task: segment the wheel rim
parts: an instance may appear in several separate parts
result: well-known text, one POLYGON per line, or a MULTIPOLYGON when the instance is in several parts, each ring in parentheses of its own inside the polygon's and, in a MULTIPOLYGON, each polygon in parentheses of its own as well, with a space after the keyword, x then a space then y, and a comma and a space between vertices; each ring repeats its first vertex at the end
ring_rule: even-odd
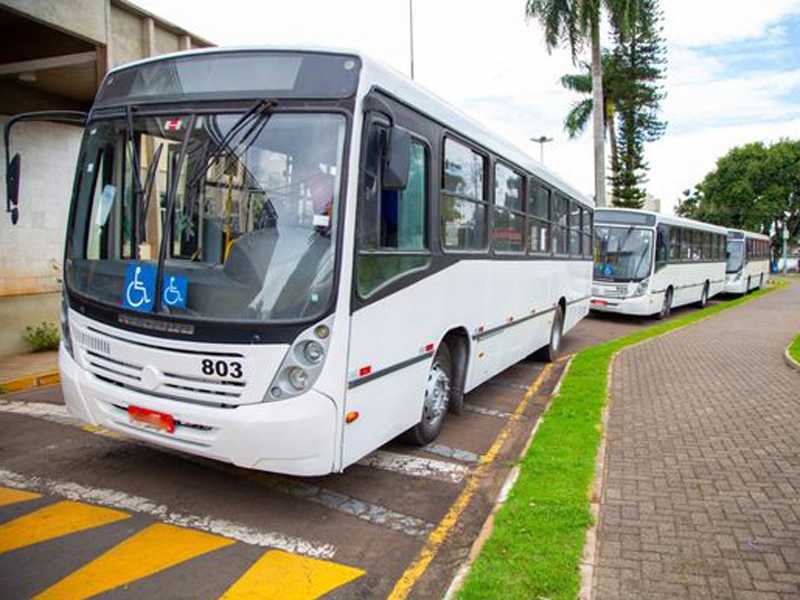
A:
POLYGON ((425 396, 423 412, 423 420, 430 427, 437 427, 444 417, 448 407, 449 402, 450 380, 449 376, 439 363, 434 363, 429 373, 425 389, 425 396))
POLYGON ((662 308, 662 315, 665 316, 668 314, 671 302, 671 295, 668 291, 665 295, 665 296, 662 308))

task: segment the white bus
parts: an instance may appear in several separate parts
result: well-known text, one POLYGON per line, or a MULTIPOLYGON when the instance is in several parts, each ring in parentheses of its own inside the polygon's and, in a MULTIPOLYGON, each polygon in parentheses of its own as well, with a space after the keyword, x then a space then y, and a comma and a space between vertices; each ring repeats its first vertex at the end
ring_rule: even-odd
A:
POLYGON ((727 235, 727 255, 725 292, 735 294, 746 294, 752 290, 762 288, 769 277, 770 245, 770 238, 766 235, 734 229, 729 229, 727 235))
POLYGON ((595 211, 595 258, 591 308, 596 311, 663 318, 668 316, 673 308, 693 303, 703 307, 709 299, 722 291, 725 284, 725 265, 726 229, 717 226, 682 218, 667 216, 647 211, 609 208, 595 211))
MULTIPOLYGON (((357 53, 273 48, 192 51, 138 62, 109 72, 88 115, 82 116, 85 132, 79 155, 64 258, 63 336, 60 357, 63 393, 70 412, 82 419, 152 443, 256 469, 303 475, 338 472, 401 433, 418 445, 435 440, 447 412, 460 412, 465 393, 537 350, 553 360, 561 345, 561 337, 588 313, 592 265, 592 202, 520 152, 403 76, 357 53)), ((9 162, 10 211, 16 216, 19 185, 19 155, 9 162)), ((75 115, 44 114, 38 118, 67 119, 75 115)))

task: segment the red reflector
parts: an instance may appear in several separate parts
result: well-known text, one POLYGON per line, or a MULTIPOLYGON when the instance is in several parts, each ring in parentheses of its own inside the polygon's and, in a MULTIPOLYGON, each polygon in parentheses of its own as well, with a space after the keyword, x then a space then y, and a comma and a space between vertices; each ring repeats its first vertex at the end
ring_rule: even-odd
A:
POLYGON ((346 414, 346 423, 349 424, 353 422, 358 419, 360 415, 358 411, 351 411, 346 414))
POLYGON ((434 344, 432 343, 430 343, 425 346, 425 352, 432 352, 434 349, 434 344))
POLYGON ((175 420, 171 415, 131 405, 128 406, 129 421, 171 433, 175 432, 175 420))
POLYGON ((591 304, 604 306, 608 305, 608 302, 603 300, 593 300, 592 299, 591 304))
POLYGON ((367 366, 361 367, 358 372, 359 377, 363 377, 370 374, 372 370, 371 366, 367 366))

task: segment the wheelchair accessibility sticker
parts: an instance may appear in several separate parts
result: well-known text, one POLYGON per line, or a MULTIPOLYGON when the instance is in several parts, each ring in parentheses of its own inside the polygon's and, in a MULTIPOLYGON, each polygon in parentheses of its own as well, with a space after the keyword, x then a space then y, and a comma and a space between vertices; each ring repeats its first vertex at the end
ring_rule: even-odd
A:
MULTIPOLYGON (((156 267, 152 265, 132 263, 128 265, 125 276, 123 306, 127 308, 142 312, 152 312, 155 302, 155 295, 156 267)), ((166 274, 162 283, 162 305, 171 308, 186 308, 188 289, 188 280, 184 277, 166 274)))
POLYGON ((125 282, 125 288, 123 300, 123 307, 143 312, 151 312, 153 308, 155 299, 155 291, 156 269, 153 265, 131 263, 126 267, 125 282))
POLYGON ((188 282, 187 278, 179 276, 165 275, 162 286, 162 303, 171 308, 180 308, 185 309, 187 300, 188 282))

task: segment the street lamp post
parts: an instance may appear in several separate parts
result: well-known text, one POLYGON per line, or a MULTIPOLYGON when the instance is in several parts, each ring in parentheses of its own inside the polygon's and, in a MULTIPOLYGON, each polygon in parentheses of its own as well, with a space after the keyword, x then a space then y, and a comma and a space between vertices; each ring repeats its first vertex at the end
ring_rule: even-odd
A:
POLYGON ((530 138, 530 141, 540 144, 540 161, 544 166, 544 144, 554 141, 554 139, 543 135, 543 136, 532 138, 530 138))

